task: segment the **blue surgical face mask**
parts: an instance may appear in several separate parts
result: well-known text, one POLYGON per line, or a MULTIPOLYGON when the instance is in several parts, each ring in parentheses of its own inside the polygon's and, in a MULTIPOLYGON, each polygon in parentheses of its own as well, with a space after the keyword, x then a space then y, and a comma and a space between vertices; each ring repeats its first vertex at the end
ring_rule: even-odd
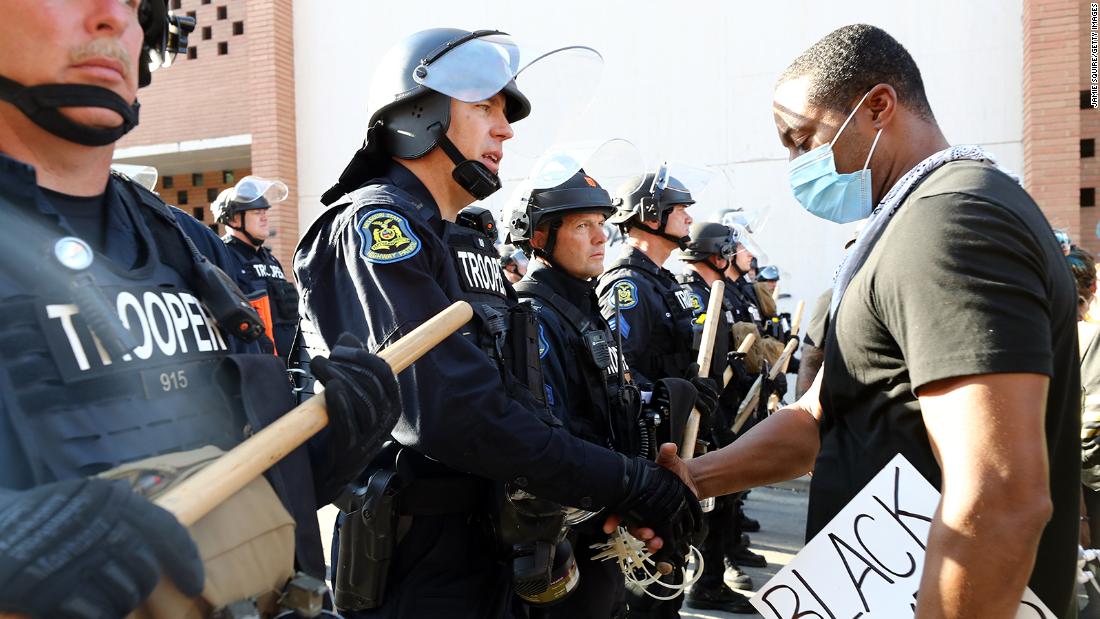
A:
POLYGON ((872 212, 872 196, 871 171, 868 166, 882 131, 877 132, 862 170, 852 173, 842 174, 837 172, 834 159, 833 146, 857 111, 870 93, 866 93, 844 122, 831 142, 814 149, 790 161, 788 167, 789 181, 795 197, 808 212, 824 219, 838 223, 847 223, 867 218, 872 212))

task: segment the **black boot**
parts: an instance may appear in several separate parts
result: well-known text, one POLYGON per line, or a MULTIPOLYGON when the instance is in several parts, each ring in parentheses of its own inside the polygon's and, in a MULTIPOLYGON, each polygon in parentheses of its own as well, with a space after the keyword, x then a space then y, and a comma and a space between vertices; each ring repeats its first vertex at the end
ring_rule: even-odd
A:
POLYGON ((767 562, 764 556, 752 552, 749 548, 750 541, 747 535, 742 534, 741 541, 733 551, 729 558, 730 562, 740 566, 755 567, 762 568, 767 567, 767 562))
POLYGON ((760 524, 758 520, 748 517, 741 506, 739 504, 738 509, 737 518, 739 519, 741 530, 747 532, 756 532, 760 531, 760 524))
POLYGON ((747 597, 731 589, 723 584, 720 588, 712 589, 700 589, 694 586, 686 597, 686 605, 690 608, 708 610, 719 610, 739 614, 752 614, 757 613, 747 597))

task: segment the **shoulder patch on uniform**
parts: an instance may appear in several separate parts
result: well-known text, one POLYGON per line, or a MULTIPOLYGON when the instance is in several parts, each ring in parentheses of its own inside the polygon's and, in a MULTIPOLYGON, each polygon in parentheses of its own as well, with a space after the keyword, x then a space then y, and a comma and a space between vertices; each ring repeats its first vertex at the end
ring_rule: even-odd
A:
POLYGON ((702 297, 700 294, 692 292, 690 296, 691 305, 694 312, 698 313, 703 311, 704 307, 702 297))
POLYGON ((614 283, 612 287, 612 292, 614 296, 610 299, 610 307, 614 308, 617 301, 620 310, 627 310, 635 307, 638 303, 639 298, 637 286, 633 280, 629 279, 623 279, 614 283))
POLYGON ((545 357, 549 350, 549 344, 545 336, 543 325, 540 323, 538 327, 538 346, 539 358, 541 359, 545 357))
POLYGON ((413 257, 420 251, 422 243, 412 230, 407 218, 388 209, 375 209, 364 214, 357 220, 356 227, 362 243, 360 254, 367 262, 381 264, 393 263, 413 257))

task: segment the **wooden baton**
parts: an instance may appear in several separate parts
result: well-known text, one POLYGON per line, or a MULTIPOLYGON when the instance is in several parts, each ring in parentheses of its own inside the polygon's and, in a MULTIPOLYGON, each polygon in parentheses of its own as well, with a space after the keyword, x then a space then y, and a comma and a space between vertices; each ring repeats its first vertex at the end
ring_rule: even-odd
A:
MULTIPOLYGON (((315 395, 228 452, 206 467, 157 498, 156 504, 174 514, 184 526, 192 525, 222 502, 237 492, 289 453, 304 443, 327 425, 328 420, 323 393, 315 395)), ((377 354, 398 374, 469 321, 472 317, 472 310, 469 304, 459 300, 377 354)))
MULTIPOLYGON (((697 361, 699 368, 698 376, 705 377, 709 376, 717 327, 721 317, 721 308, 724 292, 724 282, 718 279, 710 289, 710 294, 701 337, 700 348, 697 361)), ((693 457, 700 423, 701 416, 697 409, 693 408, 687 422, 679 452, 681 459, 689 459, 693 457)))
MULTIPOLYGON (((741 355, 747 354, 755 342, 756 338, 756 333, 748 333, 743 339, 736 352, 741 355)), ((733 370, 731 365, 726 370, 723 377, 723 387, 727 386, 733 377, 733 370)))
MULTIPOLYGON (((760 376, 753 384, 738 410, 734 423, 731 429, 734 433, 739 432, 759 399, 763 376, 760 376)), ((774 380, 786 365, 798 344, 797 338, 792 338, 785 347, 780 356, 770 370, 768 376, 769 380, 774 380)))

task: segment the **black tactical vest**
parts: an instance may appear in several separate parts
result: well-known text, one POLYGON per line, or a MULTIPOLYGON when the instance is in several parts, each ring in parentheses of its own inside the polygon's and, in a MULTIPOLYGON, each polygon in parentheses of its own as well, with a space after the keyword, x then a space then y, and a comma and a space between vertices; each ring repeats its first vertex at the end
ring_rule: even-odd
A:
POLYGON ((580 309, 558 294, 546 283, 526 279, 514 285, 520 299, 532 299, 547 306, 557 313, 572 330, 566 363, 579 362, 579 374, 584 382, 586 398, 585 402, 567 402, 572 415, 568 429, 575 435, 594 443, 614 448, 618 446, 619 436, 632 427, 633 417, 622 412, 621 389, 620 355, 610 331, 603 321, 596 323, 584 316, 580 309))
POLYGON ((490 239, 484 232, 444 220, 443 242, 448 247, 457 272, 462 299, 470 303, 474 311, 476 328, 467 335, 497 363, 503 381, 511 396, 534 404, 536 410, 545 411, 545 394, 540 361, 538 357, 538 326, 533 312, 528 306, 519 304, 514 291, 503 275, 498 253, 490 239))
POLYGON ((653 342, 653 352, 651 356, 657 368, 657 375, 649 377, 654 380, 666 377, 685 378, 690 365, 696 361, 696 350, 692 326, 693 309, 688 295, 671 274, 647 259, 629 253, 611 265, 600 279, 601 283, 597 291, 601 297, 605 294, 604 283, 610 283, 617 279, 616 271, 625 271, 632 275, 637 274, 653 285, 662 299, 667 319, 674 327, 675 334, 670 342, 653 342))
POLYGON ((7 243, 29 245, 40 260, 20 265, 5 265, 3 276, 11 283, 0 297, 0 367, 10 385, 4 407, 33 472, 35 484, 97 473, 125 462, 209 444, 229 449, 237 442, 245 422, 235 410, 215 375, 229 353, 226 338, 178 272, 164 264, 142 215, 136 207, 126 205, 127 214, 140 236, 142 260, 131 270, 95 253, 91 265, 78 273, 54 258, 54 248, 67 233, 32 213, 10 211, 2 231, 7 243), (94 297, 130 335, 137 347, 125 354, 110 353, 97 335, 105 328, 87 299, 94 297))

